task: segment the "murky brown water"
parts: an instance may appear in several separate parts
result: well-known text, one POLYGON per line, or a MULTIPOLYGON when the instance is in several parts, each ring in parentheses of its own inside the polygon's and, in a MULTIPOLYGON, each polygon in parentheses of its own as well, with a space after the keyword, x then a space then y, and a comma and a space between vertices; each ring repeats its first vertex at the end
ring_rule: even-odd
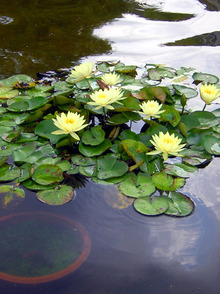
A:
MULTIPOLYGON (((188 179, 182 191, 192 197, 196 204, 196 212, 187 218, 153 217, 145 217, 139 214, 127 203, 128 207, 123 209, 117 199, 117 189, 113 186, 102 186, 89 181, 84 188, 78 189, 76 199, 61 207, 51 207, 39 202, 30 192, 23 205, 12 212, 27 211, 44 211, 66 216, 77 221, 85 227, 91 237, 92 247, 90 255, 85 263, 74 273, 65 278, 51 283, 39 285, 22 285, 4 281, 0 281, 0 294, 7 294, 119 294, 186 294, 190 293, 209 294, 220 294, 219 278, 220 274, 220 250, 219 246, 220 234, 220 212, 219 159, 215 159, 197 174, 188 179)), ((128 64, 165 63, 171 66, 192 66, 201 71, 220 75, 220 53, 219 49, 220 1, 172 0, 133 1, 114 0, 110 1, 35 0, 31 1, 17 0, 8 1, 0 0, 0 76, 5 77, 18 73, 25 73, 34 76, 39 72, 72 66, 81 59, 103 60, 119 59, 128 64)), ((0 211, 0 215, 11 213, 0 211)))

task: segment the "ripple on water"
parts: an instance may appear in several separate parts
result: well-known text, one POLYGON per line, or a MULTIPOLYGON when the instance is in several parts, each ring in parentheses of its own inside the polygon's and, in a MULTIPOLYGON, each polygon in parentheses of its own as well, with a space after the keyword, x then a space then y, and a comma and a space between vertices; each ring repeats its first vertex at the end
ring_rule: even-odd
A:
POLYGON ((6 16, 0 16, 0 24, 6 25, 7 24, 11 24, 9 23, 13 22, 13 18, 6 16))

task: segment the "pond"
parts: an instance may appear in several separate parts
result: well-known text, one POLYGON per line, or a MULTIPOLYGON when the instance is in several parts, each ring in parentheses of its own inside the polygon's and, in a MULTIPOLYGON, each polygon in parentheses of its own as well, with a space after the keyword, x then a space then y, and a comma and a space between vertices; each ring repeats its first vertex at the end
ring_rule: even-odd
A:
MULTIPOLYGON (((210 164, 186 180, 186 184, 179 190, 192 198, 196 206, 195 211, 189 217, 175 218, 166 216, 146 217, 136 212, 128 198, 121 198, 115 185, 101 185, 83 177, 78 179, 79 186, 72 201, 62 206, 50 206, 39 201, 34 192, 28 191, 25 200, 21 205, 9 210, 0 209, 1 245, 1 271, 6 273, 0 281, 0 294, 22 293, 45 294, 117 294, 150 293, 180 294, 185 293, 215 294, 220 293, 219 277, 220 273, 219 259, 220 255, 219 243, 220 237, 220 214, 219 157, 214 157, 210 164), (34 275, 46 263, 45 275, 52 277, 42 283, 37 280, 8 279, 8 275, 23 276, 34 275), (81 253, 77 246, 82 246, 84 240, 86 253, 77 265, 71 265, 81 253), (76 250, 70 245, 58 251, 63 242, 77 243, 76 250), (21 261, 20 257, 26 262, 20 275, 18 268, 21 261), (54 255, 48 252, 53 249, 58 258, 54 264, 54 255), (26 218, 30 215, 34 216, 30 223, 26 223, 26 218), (61 275, 54 276, 54 270, 53 265, 61 275), (62 269, 66 266, 70 270, 65 274, 62 269), (39 235, 45 236, 45 245, 39 235), (3 224, 10 223, 9 229, 3 224), (70 253, 71 248, 76 251, 70 253), (15 268, 10 264, 17 264, 15 268), (34 270, 30 273, 33 264, 34 270)), ((12 0, 8 6, 8 1, 2 0, 0 4, 0 33, 2 41, 0 47, 0 79, 16 74, 27 74, 35 78, 37 74, 70 67, 85 60, 94 61, 119 60, 129 65, 137 65, 143 68, 146 63, 164 64, 176 68, 183 66, 192 67, 199 71, 220 76, 220 31, 220 2, 216 0, 178 0, 127 1, 119 0, 105 1, 35 0, 28 2, 24 0, 12 0)), ((194 104, 193 107, 201 109, 201 105, 194 104)))

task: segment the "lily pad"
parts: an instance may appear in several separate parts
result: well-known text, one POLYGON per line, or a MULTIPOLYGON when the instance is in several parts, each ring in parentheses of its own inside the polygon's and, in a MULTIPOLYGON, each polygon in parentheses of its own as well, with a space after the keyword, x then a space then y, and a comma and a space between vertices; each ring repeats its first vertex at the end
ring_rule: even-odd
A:
POLYGON ((160 120, 163 121, 168 121, 173 127, 177 126, 178 122, 179 124, 180 119, 180 115, 178 111, 173 107, 168 105, 164 105, 163 110, 165 110, 166 111, 162 113, 160 117, 160 120))
POLYGON ((148 175, 144 173, 140 173, 137 175, 136 175, 133 173, 131 173, 125 180, 119 183, 119 190, 124 194, 131 197, 137 198, 141 196, 148 196, 152 194, 155 190, 155 186, 151 179, 148 175))
POLYGON ((166 191, 174 191, 178 189, 183 186, 185 182, 184 178, 174 178, 170 175, 164 172, 160 172, 152 175, 152 180, 155 185, 159 190, 166 191))
POLYGON ((113 154, 107 154, 109 155, 102 156, 97 159, 97 177, 100 179, 106 179, 116 177, 120 177, 125 174, 128 170, 128 166, 124 161, 118 160, 118 158, 113 154))
POLYGON ((173 216, 177 216, 181 217, 190 215, 193 211, 195 207, 194 203, 193 202, 190 198, 183 194, 176 192, 170 192, 168 200, 169 207, 167 211, 164 213, 167 215, 173 216))
POLYGON ((22 203, 25 198, 25 194, 24 190, 20 188, 14 187, 11 185, 1 185, 0 194, 0 207, 8 209, 12 209, 18 205, 22 203))
POLYGON ((62 205, 72 200, 74 196, 74 189, 70 186, 65 185, 61 185, 53 189, 44 191, 37 192, 37 198, 42 202, 51 205, 62 205))
POLYGON ((187 178, 191 176, 194 173, 198 171, 198 168, 194 166, 192 166, 182 163, 177 163, 175 164, 165 164, 165 169, 164 171, 168 174, 175 176, 177 176, 187 178))
POLYGON ((173 85, 173 86, 175 90, 177 95, 183 95, 187 98, 189 99, 190 98, 196 97, 198 94, 196 90, 190 87, 188 87, 181 85, 173 85))
POLYGON ((62 181, 63 179, 63 172, 61 168, 59 166, 50 164, 44 164, 39 166, 35 169, 33 176, 32 177, 32 178, 35 182, 41 185, 49 185, 57 183, 62 181))
POLYGON ((219 79, 217 76, 211 74, 198 72, 195 72, 192 77, 193 77, 193 78, 196 83, 200 82, 213 84, 218 83, 219 79))
POLYGON ((184 156, 183 158, 183 162, 191 165, 195 166, 199 165, 204 164, 211 161, 212 157, 208 152, 204 151, 195 150, 191 149, 186 149, 181 152, 184 156))
POLYGON ((30 178, 22 182, 22 185, 26 188, 30 190, 37 191, 49 190, 58 186, 58 183, 57 183, 50 185, 42 185, 38 184, 30 178))
POLYGON ((6 164, 3 164, 0 168, 0 182, 11 181, 19 177, 20 175, 20 169, 18 167, 10 165, 11 164, 4 163, 6 164))
POLYGON ((152 200, 150 197, 140 197, 134 201, 134 206, 135 210, 142 214, 150 216, 153 216, 162 214, 167 211, 168 207, 169 207, 167 199, 169 197, 163 196, 159 197, 155 196, 152 200))
POLYGON ((137 163, 143 160, 143 155, 145 155, 147 148, 142 142, 131 139, 126 139, 121 142, 121 147, 122 145, 124 149, 129 156, 137 163))
POLYGON ((220 155, 220 138, 218 138, 213 135, 204 135, 201 140, 201 144, 205 149, 205 150, 211 154, 218 155, 220 155))
POLYGON ((81 138, 82 143, 89 145, 96 146, 102 143, 105 139, 105 133, 100 125, 96 126, 91 128, 91 129, 84 132, 81 138))
POLYGON ((96 146, 91 146, 83 144, 80 140, 79 147, 79 149, 80 153, 87 157, 92 157, 100 155, 110 148, 112 145, 111 141, 109 139, 105 139, 102 143, 96 146))

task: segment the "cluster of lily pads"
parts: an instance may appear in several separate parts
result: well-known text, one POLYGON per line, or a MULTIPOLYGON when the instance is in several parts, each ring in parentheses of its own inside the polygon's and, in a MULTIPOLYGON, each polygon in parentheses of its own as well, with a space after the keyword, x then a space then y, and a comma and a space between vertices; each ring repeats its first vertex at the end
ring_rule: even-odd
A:
POLYGON ((203 95, 205 106, 217 100, 220 87, 218 77, 210 74, 196 72, 191 68, 182 67, 178 70, 161 65, 147 64, 143 69, 118 62, 97 62, 96 64, 86 63, 67 71, 63 77, 56 76, 36 80, 26 75, 15 75, 0 81, 0 182, 0 201, 2 207, 12 207, 24 199, 26 189, 35 191, 38 199, 50 205, 59 205, 69 202, 75 195, 74 190, 85 182, 85 177, 101 184, 115 184, 121 193, 135 199, 133 208, 145 215, 154 215, 187 216, 194 210, 194 204, 191 198, 177 191, 185 184, 186 179, 210 162, 213 157, 220 155, 220 108, 216 107, 214 111, 200 110, 194 111, 188 108, 188 100, 194 98, 200 101, 203 95), (153 108, 152 113, 147 107, 153 108), (202 84, 205 89, 201 91, 202 84))

